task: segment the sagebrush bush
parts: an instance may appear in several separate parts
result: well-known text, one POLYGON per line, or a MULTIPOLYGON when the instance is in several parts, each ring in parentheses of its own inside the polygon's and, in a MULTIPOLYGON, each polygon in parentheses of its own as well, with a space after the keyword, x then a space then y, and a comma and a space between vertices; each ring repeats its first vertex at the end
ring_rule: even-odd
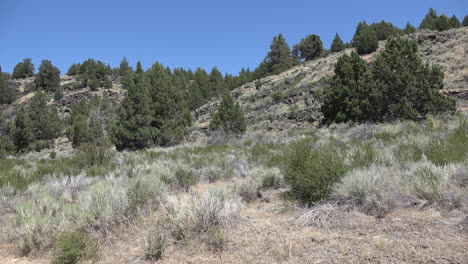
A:
POLYGON ((333 142, 317 147, 312 146, 310 139, 303 139, 291 144, 290 149, 286 157, 283 172, 286 182, 291 188, 292 195, 304 204, 312 204, 324 199, 327 197, 333 184, 340 180, 347 170, 344 160, 343 148, 337 143, 333 142))
POLYGON ((190 187, 194 185, 198 182, 198 179, 194 171, 189 168, 183 167, 178 167, 175 171, 175 177, 177 180, 177 184, 181 189, 185 191, 189 190, 190 187))
POLYGON ((239 183, 235 186, 235 191, 243 201, 248 203, 249 202, 255 201, 256 199, 261 197, 261 194, 259 190, 260 187, 258 181, 253 179, 248 179, 250 180, 245 180, 239 183))
POLYGON ((98 256, 98 243, 89 235, 83 232, 79 231, 62 231, 58 236, 54 246, 53 253, 52 264, 72 264, 79 263, 85 260, 97 260, 98 256))
POLYGON ((464 120, 454 132, 450 134, 447 138, 443 139, 434 139, 429 145, 424 152, 428 159, 434 163, 438 165, 442 165, 446 164, 451 163, 461 162, 468 158, 468 122, 464 120))

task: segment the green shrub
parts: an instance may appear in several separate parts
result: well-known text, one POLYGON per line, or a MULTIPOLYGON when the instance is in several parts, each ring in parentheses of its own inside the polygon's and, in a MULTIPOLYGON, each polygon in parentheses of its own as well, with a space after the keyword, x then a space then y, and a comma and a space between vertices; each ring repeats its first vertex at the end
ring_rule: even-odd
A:
POLYGON ((80 231, 64 231, 59 234, 54 246, 52 264, 70 264, 79 263, 84 260, 96 260, 98 251, 98 244, 91 236, 84 233, 80 231))
POLYGON ((435 164, 440 165, 444 165, 450 163, 461 162, 468 158, 468 123, 464 122, 446 139, 433 140, 429 145, 424 152, 428 159, 435 164))
POLYGON ((441 180, 440 176, 433 172, 430 168, 426 167, 418 168, 414 173, 413 180, 411 186, 413 193, 420 198, 428 201, 432 203, 438 200, 440 196, 439 193, 439 187, 441 180))
POLYGON ((261 88, 262 84, 261 80, 257 80, 255 83, 255 86, 257 90, 261 88))
POLYGON ((180 167, 176 169, 175 174, 175 178, 177 179, 177 183, 179 187, 186 191, 188 191, 191 186, 195 185, 198 181, 197 177, 193 171, 193 170, 186 168, 180 167))
POLYGON ((150 232, 147 237, 146 244, 147 244, 145 256, 146 260, 157 261, 161 259, 163 255, 166 246, 166 242, 164 233, 158 230, 157 230, 150 232))
POLYGON ((51 159, 55 159, 57 157, 57 153, 55 151, 51 151, 53 152, 50 152, 49 157, 51 159))
POLYGON ((407 162, 411 161, 413 162, 421 160, 421 159, 423 152, 415 143, 410 143, 406 144, 399 144, 396 150, 396 156, 397 160, 403 163, 403 162, 407 162))
POLYGON ((337 183, 346 172, 347 168, 344 161, 343 148, 336 142, 330 142, 323 146, 313 148, 310 139, 304 139, 290 144, 290 150, 285 159, 285 164, 283 172, 286 183, 291 186, 291 194, 302 203, 307 204, 315 203, 327 197, 333 184, 337 183))

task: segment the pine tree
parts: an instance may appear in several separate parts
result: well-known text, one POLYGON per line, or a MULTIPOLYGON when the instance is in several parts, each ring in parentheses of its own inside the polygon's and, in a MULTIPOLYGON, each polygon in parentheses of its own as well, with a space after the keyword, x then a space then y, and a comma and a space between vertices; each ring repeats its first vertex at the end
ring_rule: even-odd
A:
POLYGON ((450 29, 451 27, 451 23, 449 18, 444 14, 440 15, 436 21, 436 30, 440 31, 444 31, 450 29))
POLYGON ((270 50, 264 60, 255 71, 256 78, 261 78, 268 75, 277 74, 289 69, 294 66, 294 61, 292 57, 291 50, 285 39, 282 34, 278 34, 280 35, 274 37, 272 41, 270 46, 270 50))
POLYGON ((394 38, 389 40, 386 44, 385 50, 380 53, 375 62, 372 69, 372 73, 376 89, 382 93, 381 99, 374 102, 379 105, 380 121, 389 121, 399 119, 415 119, 419 116, 438 112, 455 110, 455 102, 439 92, 443 87, 443 75, 438 67, 424 64, 418 54, 418 46, 416 41, 402 38, 394 38))
POLYGON ((324 103, 322 107, 322 111, 327 122, 343 122, 351 120, 355 121, 372 120, 374 113, 373 102, 376 98, 372 83, 372 77, 366 64, 356 52, 353 52, 349 55, 345 54, 339 58, 335 66, 335 75, 328 86, 324 90, 324 103))
POLYGON ((370 28, 376 32, 378 42, 379 41, 386 40, 391 36, 397 36, 400 32, 400 30, 391 23, 390 23, 383 20, 382 21, 378 23, 374 23, 370 25, 370 28))
POLYGON ((140 149, 148 147, 152 145, 153 139, 158 133, 158 130, 152 126, 153 118, 152 116, 153 112, 151 109, 151 98, 149 93, 145 86, 141 83, 135 84, 130 82, 129 87, 125 87, 127 94, 124 100, 118 110, 115 124, 112 129, 112 140, 115 145, 117 150, 120 151, 127 149, 132 150, 140 149))
POLYGON ((41 65, 40 63, 38 74, 37 72, 35 83, 37 88, 44 89, 42 90, 49 91, 54 91, 60 87, 60 71, 57 67, 53 66, 51 62, 48 60, 42 60, 41 65))
POLYGON ((15 96, 13 87, 10 85, 8 83, 5 78, 4 74, 0 71, 0 105, 5 104, 10 104, 15 100, 15 96))
POLYGON ((1 112, 0 113, 0 158, 5 158, 6 155, 15 151, 15 146, 12 138, 14 130, 14 124, 11 123, 13 122, 7 122, 5 118, 1 112))
POLYGON ((338 34, 337 32, 335 36, 335 37, 332 43, 330 48, 331 52, 339 52, 345 49, 345 45, 344 45, 343 41, 338 34))
POLYGON ((225 91, 224 80, 224 79, 220 71, 215 67, 213 67, 209 75, 209 79, 210 85, 212 88, 213 93, 215 96, 219 96, 221 94, 225 91))
POLYGON ((404 29, 403 28, 403 33, 407 35, 407 34, 411 34, 416 32, 416 28, 413 26, 408 22, 407 23, 404 29))
POLYGON ((368 54, 375 51, 378 47, 378 40, 376 32, 372 29, 370 28, 368 24, 364 21, 365 22, 360 22, 357 27, 355 34, 353 38, 353 45, 357 50, 358 54, 368 54))
POLYGON ((309 61, 314 59, 320 56, 323 51, 323 44, 319 36, 314 34, 310 35, 309 35, 301 40, 300 42, 296 47, 299 52, 299 56, 300 58, 306 60, 304 61, 309 61))
POLYGON ((422 21, 419 27, 421 29, 437 30, 437 26, 436 25, 438 18, 438 16, 435 10, 431 8, 422 21))
POLYGON ((450 19, 449 21, 450 27, 451 28, 459 28, 461 25, 460 21, 458 19, 454 14, 450 19))
POLYGON ((21 152, 22 151, 27 150, 34 140, 34 136, 33 131, 32 122, 24 109, 21 109, 15 118, 14 123, 13 141, 17 151, 21 152))
POLYGON ((235 101, 230 94, 231 93, 226 93, 223 97, 220 105, 216 112, 213 114, 212 119, 210 123, 210 130, 214 131, 221 130, 226 133, 230 133, 239 135, 245 133, 246 129, 246 122, 243 111, 238 102, 235 103, 235 101))
POLYGON ((58 137, 61 131, 62 123, 59 117, 56 109, 54 105, 47 105, 47 100, 45 92, 36 92, 36 94, 31 98, 30 103, 26 110, 28 115, 32 122, 32 129, 34 136, 35 140, 40 140, 47 141, 58 137))
POLYGON ((34 66, 32 63, 30 58, 26 58, 21 62, 16 65, 13 71, 13 79, 17 79, 24 78, 33 77, 34 75, 34 66))
POLYGON ((124 76, 128 75, 129 74, 133 71, 131 67, 130 67, 128 62, 126 58, 127 57, 123 57, 123 58, 120 64, 119 71, 119 75, 124 76))
POLYGON ((147 72, 143 79, 143 83, 149 90, 152 101, 152 108, 153 112, 152 117, 152 127, 156 128, 160 133, 155 137, 155 143, 159 145, 166 145, 175 143, 181 140, 186 134, 191 121, 191 115, 187 107, 183 97, 183 94, 172 85, 172 81, 167 72, 161 64, 155 63, 147 72))
POLYGON ((468 25, 468 15, 464 17, 463 21, 461 26, 463 27, 467 27, 468 25))

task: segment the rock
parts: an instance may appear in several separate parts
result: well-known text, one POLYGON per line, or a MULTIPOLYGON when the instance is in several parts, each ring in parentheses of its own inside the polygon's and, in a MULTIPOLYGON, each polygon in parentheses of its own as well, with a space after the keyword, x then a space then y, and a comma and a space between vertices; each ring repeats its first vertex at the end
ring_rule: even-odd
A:
POLYGON ((418 243, 414 245, 416 246, 414 247, 426 249, 429 247, 425 244, 421 243, 418 243))
POLYGON ((260 202, 265 203, 270 203, 271 201, 269 197, 265 197, 261 199, 260 202))

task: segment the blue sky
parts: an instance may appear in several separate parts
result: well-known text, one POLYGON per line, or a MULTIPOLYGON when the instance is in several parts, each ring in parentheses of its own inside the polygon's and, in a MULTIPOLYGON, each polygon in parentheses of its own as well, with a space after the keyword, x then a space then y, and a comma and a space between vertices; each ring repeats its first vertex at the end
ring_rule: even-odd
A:
POLYGON ((307 34, 319 34, 327 49, 337 31, 345 41, 350 41, 358 21, 377 22, 383 19, 401 27, 408 21, 414 25, 418 25, 431 6, 439 13, 444 13, 450 16, 454 14, 461 20, 468 12, 468 1, 464 0, 388 0, 384 1, 374 0, 310 1, 300 0, 260 0, 215 1, 211 0, 183 1, 157 1, 51 0, 0 0, 0 61, 3 71, 12 72, 14 66, 24 58, 30 57, 37 68, 42 59, 49 59, 65 73, 70 65, 75 62, 81 62, 88 58, 98 59, 117 67, 124 55, 133 67, 139 59, 146 70, 155 60, 172 68, 176 67, 193 68, 202 67, 209 70, 215 65, 223 72, 236 74, 243 67, 255 68, 262 60, 268 51, 272 37, 282 32, 291 47, 307 34))

